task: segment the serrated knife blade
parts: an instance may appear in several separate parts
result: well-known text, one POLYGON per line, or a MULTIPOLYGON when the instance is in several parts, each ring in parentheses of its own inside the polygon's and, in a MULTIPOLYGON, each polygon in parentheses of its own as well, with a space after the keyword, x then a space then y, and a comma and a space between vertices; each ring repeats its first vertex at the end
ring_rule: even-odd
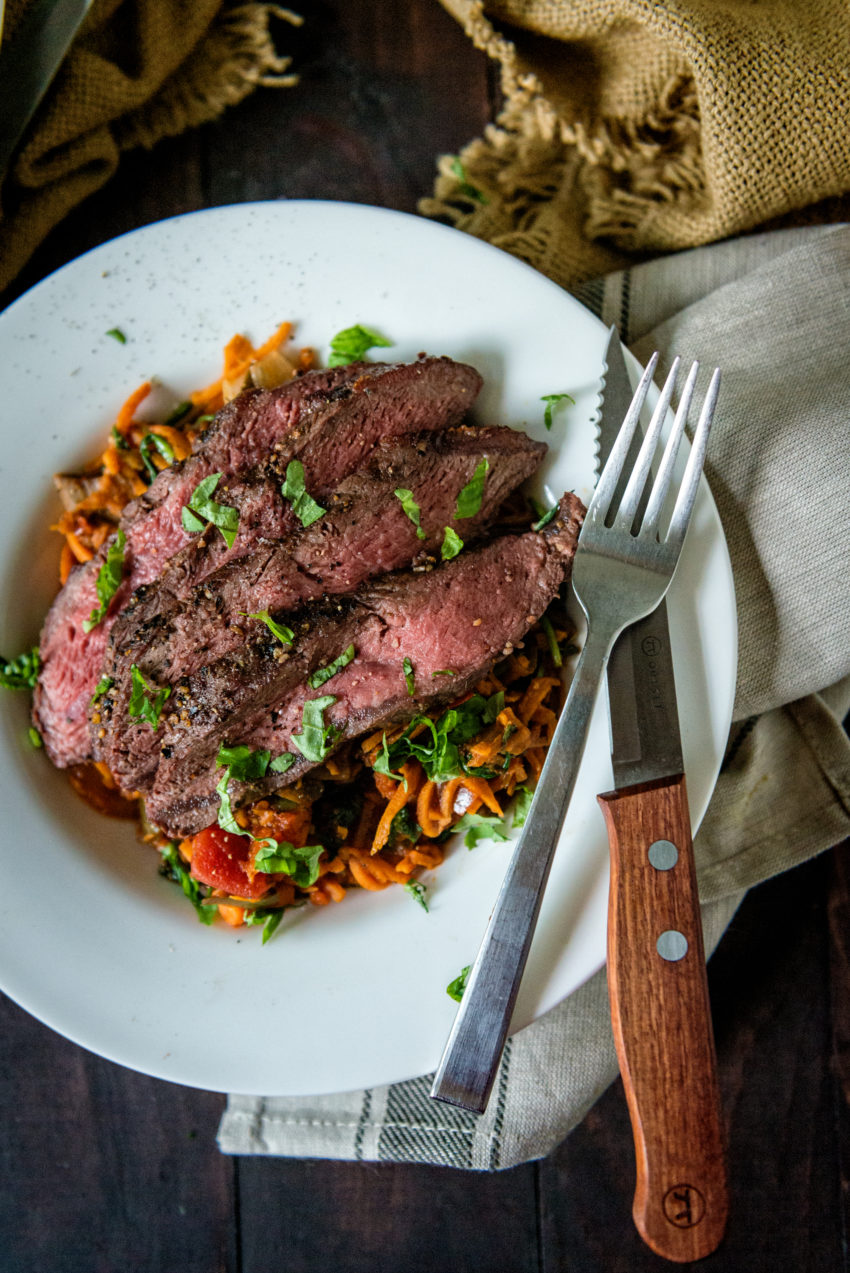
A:
MULTIPOLYGON (((607 966, 613 1033, 635 1140, 637 1176, 633 1215, 638 1232, 655 1252, 677 1262, 697 1260, 716 1250, 724 1234, 728 1205, 718 1083, 667 612, 664 602, 649 616, 625 631, 615 645, 607 669, 613 771, 617 790, 598 796, 606 820, 611 856, 607 966)), ((619 335, 612 327, 607 349, 599 427, 599 469, 604 465, 633 393, 619 335)))

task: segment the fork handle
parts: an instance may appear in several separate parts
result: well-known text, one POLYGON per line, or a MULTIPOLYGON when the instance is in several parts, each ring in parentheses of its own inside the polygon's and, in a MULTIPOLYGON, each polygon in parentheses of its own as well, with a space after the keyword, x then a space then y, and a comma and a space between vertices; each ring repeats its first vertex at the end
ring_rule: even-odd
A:
POLYGON ((723 1237, 728 1207, 720 1105, 702 933, 694 866, 685 776, 679 775, 598 796, 607 825, 611 855, 608 936, 608 978, 614 1038, 633 1130, 637 1170, 633 1217, 642 1238, 657 1254, 676 1262, 696 1261, 714 1251, 723 1237))

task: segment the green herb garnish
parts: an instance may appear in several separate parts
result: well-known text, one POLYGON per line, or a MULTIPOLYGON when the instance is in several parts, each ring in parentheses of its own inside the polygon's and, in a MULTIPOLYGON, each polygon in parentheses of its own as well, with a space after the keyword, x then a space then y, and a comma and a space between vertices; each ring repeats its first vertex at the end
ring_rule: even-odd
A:
POLYGON ((284 752, 269 762, 269 771, 276 773, 284 773, 295 763, 296 757, 291 752, 284 752))
POLYGON ((412 664, 408 657, 404 657, 402 664, 405 679, 407 687, 407 691, 410 697, 415 697, 415 677, 412 664))
POLYGON ((110 602, 119 588, 123 577, 125 538, 124 530, 119 530, 114 541, 108 550, 104 562, 99 571, 96 582, 96 590, 100 605, 92 610, 88 618, 82 624, 84 632, 88 633, 101 622, 105 616, 110 602))
POLYGON ((532 530, 538 532, 551 522, 557 514, 558 510, 557 504, 548 509, 536 522, 532 524, 532 530))
POLYGON ((469 850, 476 847, 480 840, 485 839, 505 841, 509 838, 504 828, 503 820, 495 816, 488 817, 477 813, 467 813, 451 828, 452 834, 464 834, 464 843, 469 850))
POLYGON ((385 734, 382 741, 382 750, 374 765, 376 771, 400 780, 397 767, 412 758, 420 761, 429 779, 440 782, 471 772, 464 762, 461 751, 463 745, 480 732, 483 726, 493 723, 504 708, 504 690, 487 698, 476 693, 463 703, 444 712, 436 722, 424 715, 415 716, 400 737, 388 745, 385 734), (411 736, 421 725, 423 730, 415 738, 411 736))
POLYGON ((112 425, 111 434, 112 441, 115 447, 120 450, 126 450, 130 449, 129 444, 124 436, 120 433, 115 425, 112 425))
POLYGON ((455 1001, 460 1002, 466 987, 472 965, 468 965, 463 968, 461 972, 446 988, 446 993, 455 1001))
POLYGON ((315 689, 319 688, 350 663, 355 658, 355 648, 353 643, 329 665, 316 671, 309 677, 308 682, 311 688, 315 689))
POLYGON ((419 881, 412 880, 404 884, 404 890, 414 898, 414 899, 427 913, 429 909, 427 899, 427 892, 425 886, 419 881))
POLYGON ((435 678, 439 676, 453 677, 456 675, 455 671, 448 669, 438 670, 432 672, 432 678, 435 678))
POLYGON ((128 709, 129 715, 148 722, 156 732, 158 726, 162 709, 172 690, 166 686, 158 689, 147 681, 137 666, 132 663, 131 668, 132 686, 128 709))
POLYGON ((106 331, 106 335, 114 339, 120 344, 125 345, 126 343, 126 336, 120 328, 116 327, 106 331))
POLYGON ((220 472, 209 475, 200 482, 193 492, 188 504, 183 506, 181 517, 183 527, 190 535, 205 530, 208 523, 216 526, 220 531, 228 548, 232 547, 237 534, 239 523, 239 511, 235 508, 220 504, 212 499, 212 494, 222 476, 220 472))
POLYGON ((101 677, 90 699, 90 705, 92 705, 105 693, 111 688, 114 683, 114 679, 104 674, 101 677))
POLYGON ((551 621, 544 615, 540 620, 542 628, 546 638, 551 658, 556 668, 560 668, 563 664, 563 660, 551 621))
POLYGON ((424 540, 427 536, 420 523, 420 508, 413 496, 413 492, 406 488, 399 488, 394 491, 395 496, 399 499, 406 515, 416 528, 417 539, 424 540))
POLYGON ((481 190, 469 182, 465 167, 460 158, 454 157, 450 165, 450 170, 458 181, 460 194, 485 206, 489 201, 488 196, 481 190))
POLYGON ((43 748, 43 740, 41 735, 37 728, 30 726, 28 730, 28 735, 30 743, 35 749, 39 749, 43 748))
POLYGON ((293 645, 295 633, 287 627, 279 624, 271 618, 269 611, 267 609, 256 612, 239 612, 240 614, 250 618, 262 621, 276 638, 284 645, 293 645))
MULTIPOLYGON (((173 426, 180 422, 192 409, 193 405, 191 401, 183 401, 174 407, 163 423, 167 426, 173 426)), ((211 417, 199 417, 210 419, 211 417)))
POLYGON ((447 561, 456 557, 462 550, 464 546, 464 542, 451 527, 445 527, 444 539, 441 548, 441 556, 442 560, 447 561))
POLYGON ((286 842, 278 842, 271 840, 262 843, 254 855, 253 864, 256 870, 266 873, 281 873, 289 875, 298 887, 308 887, 314 883, 319 873, 319 859, 324 850, 322 845, 308 846, 297 848, 286 842))
POLYGON ((317 521, 327 510, 319 505, 309 494, 306 489, 303 464, 297 460, 292 460, 287 467, 285 480, 281 487, 282 496, 292 503, 294 513, 305 528, 317 521))
POLYGON ((574 400, 570 394, 565 393, 559 393, 543 395, 540 400, 546 404, 544 414, 544 424, 547 430, 551 430, 553 423, 553 413, 554 407, 562 401, 566 401, 574 406, 574 400))
POLYGON ((377 347, 390 347, 393 343, 375 330, 358 324, 338 332, 331 340, 328 367, 342 366, 362 360, 369 349, 377 347))
POLYGON ((12 660, 7 660, 0 655, 0 687, 12 690, 31 690, 35 688, 41 664, 39 651, 36 646, 29 651, 24 652, 12 660))
POLYGON ((475 516, 479 511, 481 506, 486 476, 489 469, 489 462, 485 456, 475 468, 472 478, 461 490, 458 495, 455 515, 457 519, 465 519, 475 516))
POLYGON ((338 727, 324 724, 324 711, 337 701, 334 695, 327 695, 305 702, 302 715, 302 734, 292 736, 292 741, 305 758, 314 763, 322 763, 333 750, 341 732, 338 727))
POLYGON ((512 824, 513 828, 518 829, 524 826, 534 795, 533 791, 523 785, 517 789, 515 802, 513 808, 513 813, 512 824))
POLYGON ((198 882, 191 875, 180 855, 176 843, 171 842, 160 849, 162 860, 161 871, 164 876, 180 884, 183 891, 194 907, 200 921, 208 925, 212 923, 216 915, 216 907, 203 905, 206 896, 198 882))
POLYGON ((150 432, 142 439, 139 448, 139 453, 147 471, 151 482, 158 476, 159 471, 150 457, 151 448, 155 449, 169 465, 173 464, 175 459, 175 452, 170 442, 156 433, 150 432))

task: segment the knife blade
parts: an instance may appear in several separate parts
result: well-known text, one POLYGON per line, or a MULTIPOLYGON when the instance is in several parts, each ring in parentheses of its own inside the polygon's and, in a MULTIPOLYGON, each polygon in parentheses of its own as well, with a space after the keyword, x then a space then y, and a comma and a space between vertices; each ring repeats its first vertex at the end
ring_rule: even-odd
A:
POLYGON ((17 27, 0 52, 0 180, 3 175, 26 127, 53 79, 93 0, 35 0, 25 11, 17 27))
MULTIPOLYGON (((716 1249, 724 1233, 728 1208, 720 1102, 667 611, 664 601, 653 613, 624 632, 615 645, 607 669, 613 771, 616 789, 598 797, 606 821, 611 855, 607 967, 614 1037, 635 1139, 637 1175, 633 1217, 642 1238, 659 1254, 676 1261, 698 1260, 716 1249)), ((620 339, 613 327, 609 338, 599 430, 599 467, 604 465, 633 392, 620 339)))

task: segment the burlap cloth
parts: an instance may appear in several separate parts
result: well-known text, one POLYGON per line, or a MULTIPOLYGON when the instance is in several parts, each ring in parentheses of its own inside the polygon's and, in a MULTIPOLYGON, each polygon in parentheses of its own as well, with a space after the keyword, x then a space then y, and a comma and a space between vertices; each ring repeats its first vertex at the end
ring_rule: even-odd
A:
MULTIPOLYGON (((296 79, 288 73, 289 59, 277 54, 268 25, 272 16, 296 23, 301 19, 274 3, 224 3, 220 0, 96 0, 27 131, 0 188, 0 293, 20 270, 43 238, 70 210, 103 185, 116 171, 122 152, 157 141, 214 118, 260 85, 291 85, 296 79)), ((9 47, 29 0, 7 0, 1 47, 9 47)))
MULTIPOLYGON (((850 704, 850 574, 847 569, 850 360, 850 229, 797 229, 746 238, 621 269, 626 264, 735 235, 769 222, 837 220, 850 186, 850 24, 843 0, 764 0, 758 5, 709 0, 507 0, 484 7, 473 0, 442 0, 500 66, 506 106, 496 123, 457 157, 446 157, 425 211, 512 252, 581 296, 606 322, 615 321, 639 358, 655 347, 724 366, 724 391, 707 470, 733 556, 741 637, 736 717, 723 771, 696 844, 707 947, 712 950, 747 887, 840 841, 850 830, 850 747, 839 723, 850 704)), ((179 0, 97 0, 0 191, 0 289, 7 284, 51 227, 113 173, 122 151, 211 118, 258 84, 292 82, 267 32, 274 5, 179 0)), ((434 1162, 481 1169, 499 1168, 545 1154, 569 1131, 616 1073, 602 972, 557 1008, 511 1039, 487 1113, 480 1118, 429 1101, 427 1077, 368 1091, 314 1099, 231 1098, 219 1132, 225 1152, 434 1162)), ((26 0, 8 0, 5 39, 13 32, 26 0)))

